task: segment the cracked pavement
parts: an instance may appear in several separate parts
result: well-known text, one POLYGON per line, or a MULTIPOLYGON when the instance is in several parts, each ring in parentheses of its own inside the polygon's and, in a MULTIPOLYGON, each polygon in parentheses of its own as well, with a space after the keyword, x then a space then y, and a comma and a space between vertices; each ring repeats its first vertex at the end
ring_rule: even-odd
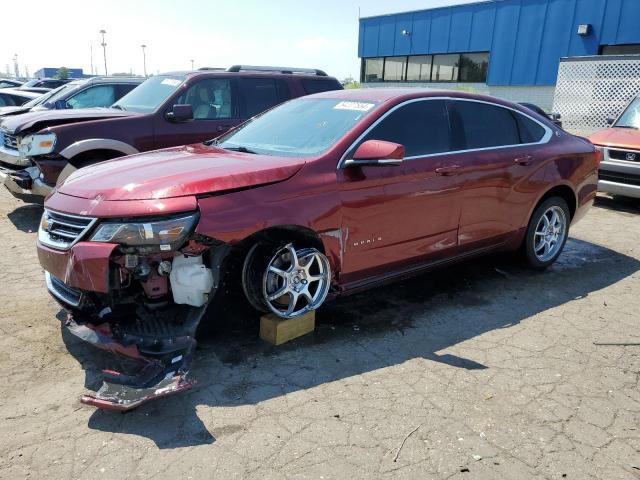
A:
POLYGON ((233 315, 225 321, 230 326, 200 343, 191 375, 200 383, 194 390, 151 403, 126 415, 101 411, 79 404, 81 393, 99 387, 98 370, 114 358, 89 347, 60 330, 60 308, 48 297, 33 242, 42 207, 25 205, 1 191, 0 196, 0 233, 5 250, 1 259, 0 372, 4 388, 0 401, 0 478, 121 479, 175 478, 318 479, 402 478, 465 479, 640 479, 640 204, 601 197, 585 218, 572 228, 570 241, 556 265, 542 273, 522 269, 505 255, 478 260, 336 301, 319 310, 315 333, 278 348, 259 341, 256 328, 244 326, 233 315))

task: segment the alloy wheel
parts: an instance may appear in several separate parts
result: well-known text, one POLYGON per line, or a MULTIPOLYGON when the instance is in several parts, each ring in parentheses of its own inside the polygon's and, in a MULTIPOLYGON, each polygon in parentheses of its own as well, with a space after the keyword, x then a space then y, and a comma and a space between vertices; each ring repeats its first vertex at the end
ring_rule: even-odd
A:
POLYGON ((319 307, 326 298, 330 284, 330 268, 328 260, 325 255, 313 248, 295 249, 291 243, 276 252, 269 263, 263 277, 263 294, 265 302, 271 311, 282 318, 292 318, 319 307))
POLYGON ((553 258, 563 246, 563 242, 567 229, 567 223, 565 213, 561 207, 553 205, 546 210, 540 218, 536 226, 534 237, 534 251, 536 258, 542 262, 545 262, 553 258))

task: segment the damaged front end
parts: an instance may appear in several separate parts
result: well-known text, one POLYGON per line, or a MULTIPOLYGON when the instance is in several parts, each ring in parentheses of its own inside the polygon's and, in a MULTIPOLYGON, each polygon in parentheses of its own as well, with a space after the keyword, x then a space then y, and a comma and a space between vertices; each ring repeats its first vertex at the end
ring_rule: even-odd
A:
POLYGON ((94 396, 83 395, 81 402, 101 408, 123 411, 132 409, 147 401, 191 388, 195 383, 187 377, 196 345, 196 331, 220 283, 220 266, 228 251, 227 244, 193 233, 198 217, 197 213, 129 220, 102 220, 45 210, 38 233, 38 250, 40 261, 45 269, 48 290, 67 312, 66 326, 71 333, 95 346, 132 359, 137 366, 133 373, 104 370, 103 385, 94 396))

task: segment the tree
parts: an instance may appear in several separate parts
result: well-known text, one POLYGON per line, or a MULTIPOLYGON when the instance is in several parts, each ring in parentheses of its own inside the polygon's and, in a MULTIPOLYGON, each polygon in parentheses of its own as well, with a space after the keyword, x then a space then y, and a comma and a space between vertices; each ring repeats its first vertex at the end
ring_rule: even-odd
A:
POLYGON ((54 76, 54 78, 61 79, 68 79, 69 77, 69 70, 65 67, 60 67, 54 76))

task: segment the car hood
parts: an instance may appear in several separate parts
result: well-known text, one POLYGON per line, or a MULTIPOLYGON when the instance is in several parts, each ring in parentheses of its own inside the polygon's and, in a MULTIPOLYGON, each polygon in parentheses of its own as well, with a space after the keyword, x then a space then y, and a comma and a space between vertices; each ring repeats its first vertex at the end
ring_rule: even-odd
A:
POLYGON ((305 164, 304 160, 290 157, 281 157, 234 152, 199 144, 164 149, 116 159, 80 169, 69 176, 57 190, 63 194, 88 199, 96 199, 109 201, 126 200, 147 200, 199 195, 251 187, 283 181, 293 176, 305 164))
POLYGON ((637 150, 640 150, 640 130, 623 128, 616 128, 614 127, 601 130, 591 135, 589 139, 594 145, 612 146, 637 150))
POLYGON ((0 107, 0 117, 8 116, 11 115, 15 115, 27 112, 30 110, 30 107, 18 106, 7 106, 3 107, 0 107))
POLYGON ((136 113, 108 108, 93 108, 91 109, 48 110, 31 111, 20 115, 13 116, 3 119, 2 123, 2 127, 13 134, 19 134, 24 131, 38 129, 56 125, 103 119, 136 115, 136 113))

